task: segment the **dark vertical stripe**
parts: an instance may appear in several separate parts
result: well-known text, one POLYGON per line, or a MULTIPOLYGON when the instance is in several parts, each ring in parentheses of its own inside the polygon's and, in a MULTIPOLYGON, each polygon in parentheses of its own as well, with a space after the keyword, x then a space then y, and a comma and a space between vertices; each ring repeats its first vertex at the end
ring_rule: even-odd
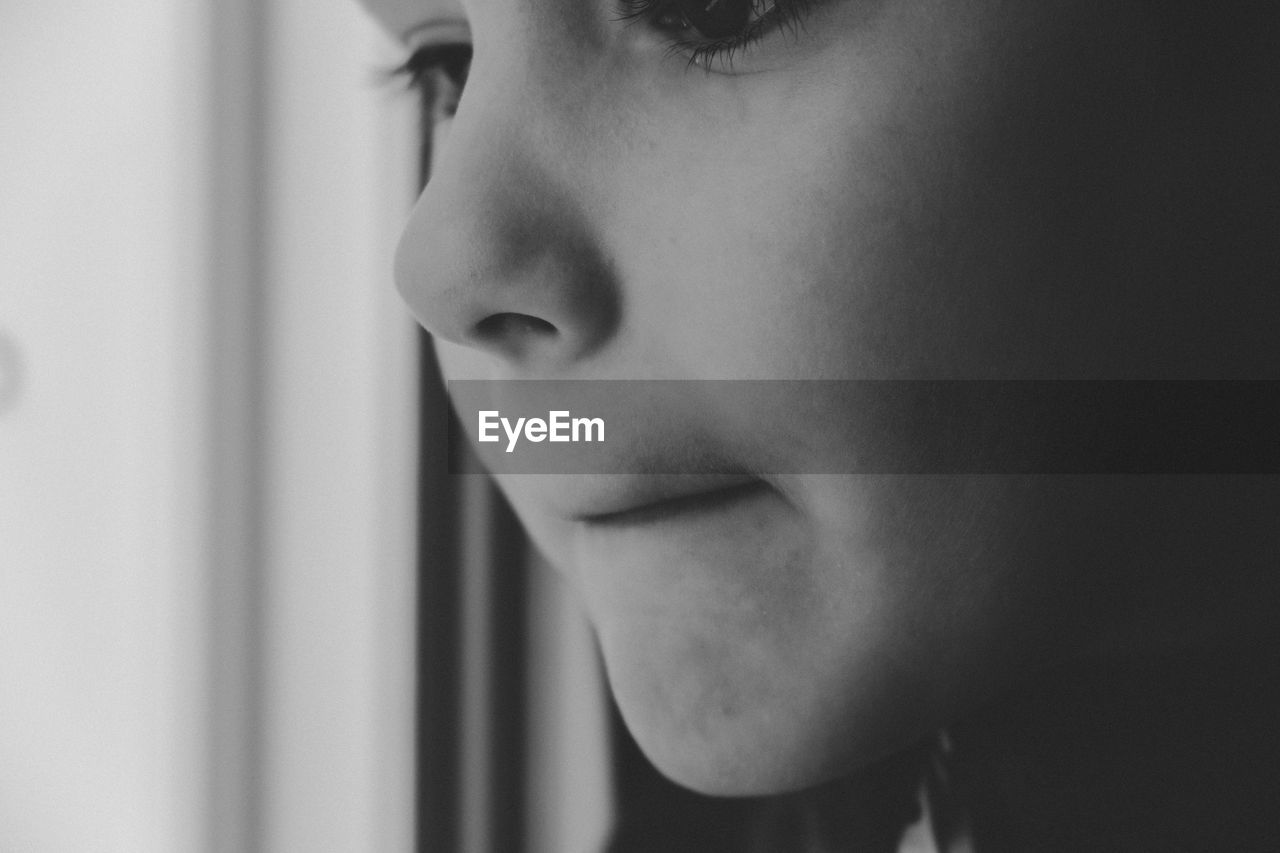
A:
POLYGON ((524 848, 527 713, 525 683, 528 662, 525 652, 528 625, 526 592, 528 567, 528 551, 524 533, 506 501, 490 483, 493 494, 491 519, 492 553, 490 603, 494 633, 492 640, 491 692, 493 707, 489 709, 492 739, 492 813, 490 820, 494 853, 520 853, 524 848))
MULTIPOLYGON (((419 335, 420 365, 420 437, 417 520, 418 576, 418 632, 416 682, 417 727, 415 749, 416 795, 415 837, 417 853, 453 853, 459 846, 460 735, 459 708, 461 647, 459 554, 460 502, 453 478, 447 477, 447 402, 430 336, 424 331, 419 335)), ((419 189, 425 186, 430 170, 434 92, 424 89, 419 106, 419 189)))
POLYGON ((416 773, 416 849, 421 853, 449 853, 458 849, 459 781, 459 725, 460 599, 458 539, 459 504, 453 480, 441 473, 446 470, 443 412, 447 406, 429 336, 421 334, 421 394, 422 406, 418 501, 418 609, 416 773))
POLYGON ((209 323, 204 350, 209 354, 208 395, 200 404, 211 414, 207 468, 209 596, 208 721, 208 806, 203 844, 208 853, 257 853, 263 845, 264 759, 264 567, 265 493, 263 449, 268 425, 265 418, 266 308, 264 293, 266 275, 264 174, 266 166, 268 20, 264 6, 249 0, 230 0, 207 6, 210 51, 207 58, 211 165, 208 179, 209 231, 202 265, 209 323))

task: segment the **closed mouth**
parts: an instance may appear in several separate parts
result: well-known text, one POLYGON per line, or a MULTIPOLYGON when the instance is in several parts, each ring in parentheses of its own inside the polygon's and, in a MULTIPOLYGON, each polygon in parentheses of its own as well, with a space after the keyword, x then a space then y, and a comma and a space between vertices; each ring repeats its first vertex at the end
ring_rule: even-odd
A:
POLYGON ((754 478, 720 487, 646 501, 619 510, 583 515, 577 519, 590 526, 603 528, 631 527, 653 525, 679 518, 707 514, 726 509, 769 491, 770 487, 764 481, 754 478))

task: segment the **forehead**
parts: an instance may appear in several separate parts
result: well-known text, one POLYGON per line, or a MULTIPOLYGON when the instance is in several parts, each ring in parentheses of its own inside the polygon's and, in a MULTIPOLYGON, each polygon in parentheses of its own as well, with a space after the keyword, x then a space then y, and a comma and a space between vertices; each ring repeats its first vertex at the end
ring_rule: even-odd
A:
POLYGON ((439 23, 464 22, 466 17, 460 0, 358 0, 392 36, 405 41, 417 30, 439 23))

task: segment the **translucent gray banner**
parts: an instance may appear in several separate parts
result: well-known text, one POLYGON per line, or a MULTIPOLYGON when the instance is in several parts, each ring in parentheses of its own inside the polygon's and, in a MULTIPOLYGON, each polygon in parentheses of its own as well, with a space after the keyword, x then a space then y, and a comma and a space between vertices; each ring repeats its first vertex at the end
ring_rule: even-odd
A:
POLYGON ((1280 474, 1280 381, 1184 381, 608 380, 467 380, 447 383, 455 414, 449 429, 448 465, 451 473, 596 474, 639 473, 666 474, 748 473, 763 474, 1280 474))

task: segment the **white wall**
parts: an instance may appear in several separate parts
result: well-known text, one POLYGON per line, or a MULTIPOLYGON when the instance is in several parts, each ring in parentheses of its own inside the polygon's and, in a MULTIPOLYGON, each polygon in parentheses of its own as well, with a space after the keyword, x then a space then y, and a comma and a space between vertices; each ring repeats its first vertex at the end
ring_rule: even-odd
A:
POLYGON ((0 849, 18 851, 176 850, 191 838, 201 742, 190 726, 198 684, 192 661, 199 655, 198 582, 190 570, 187 468, 186 403, 177 350, 190 293, 193 152, 182 130, 192 105, 181 96, 193 83, 183 58, 184 17, 172 3, 141 0, 125 4, 74 2, 4 4, 0 9, 0 334, 9 340, 21 386, 0 412, 0 849))
POLYGON ((403 850, 409 846, 412 609, 411 530, 413 373, 411 331, 387 280, 391 242, 411 181, 410 121, 371 86, 371 67, 390 50, 354 7, 340 0, 133 0, 123 4, 25 0, 0 4, 0 851, 403 850))
POLYGON ((415 608, 412 500, 416 483, 416 327, 391 285, 391 258, 403 218, 416 194, 415 98, 386 85, 384 71, 403 59, 351 0, 274 0, 271 13, 266 112, 275 131, 267 138, 266 228, 271 240, 265 273, 272 285, 264 306, 272 346, 264 393, 274 404, 266 436, 266 561, 271 568, 267 589, 270 642, 265 652, 266 849, 273 851, 408 851, 412 840, 412 657, 415 608))

